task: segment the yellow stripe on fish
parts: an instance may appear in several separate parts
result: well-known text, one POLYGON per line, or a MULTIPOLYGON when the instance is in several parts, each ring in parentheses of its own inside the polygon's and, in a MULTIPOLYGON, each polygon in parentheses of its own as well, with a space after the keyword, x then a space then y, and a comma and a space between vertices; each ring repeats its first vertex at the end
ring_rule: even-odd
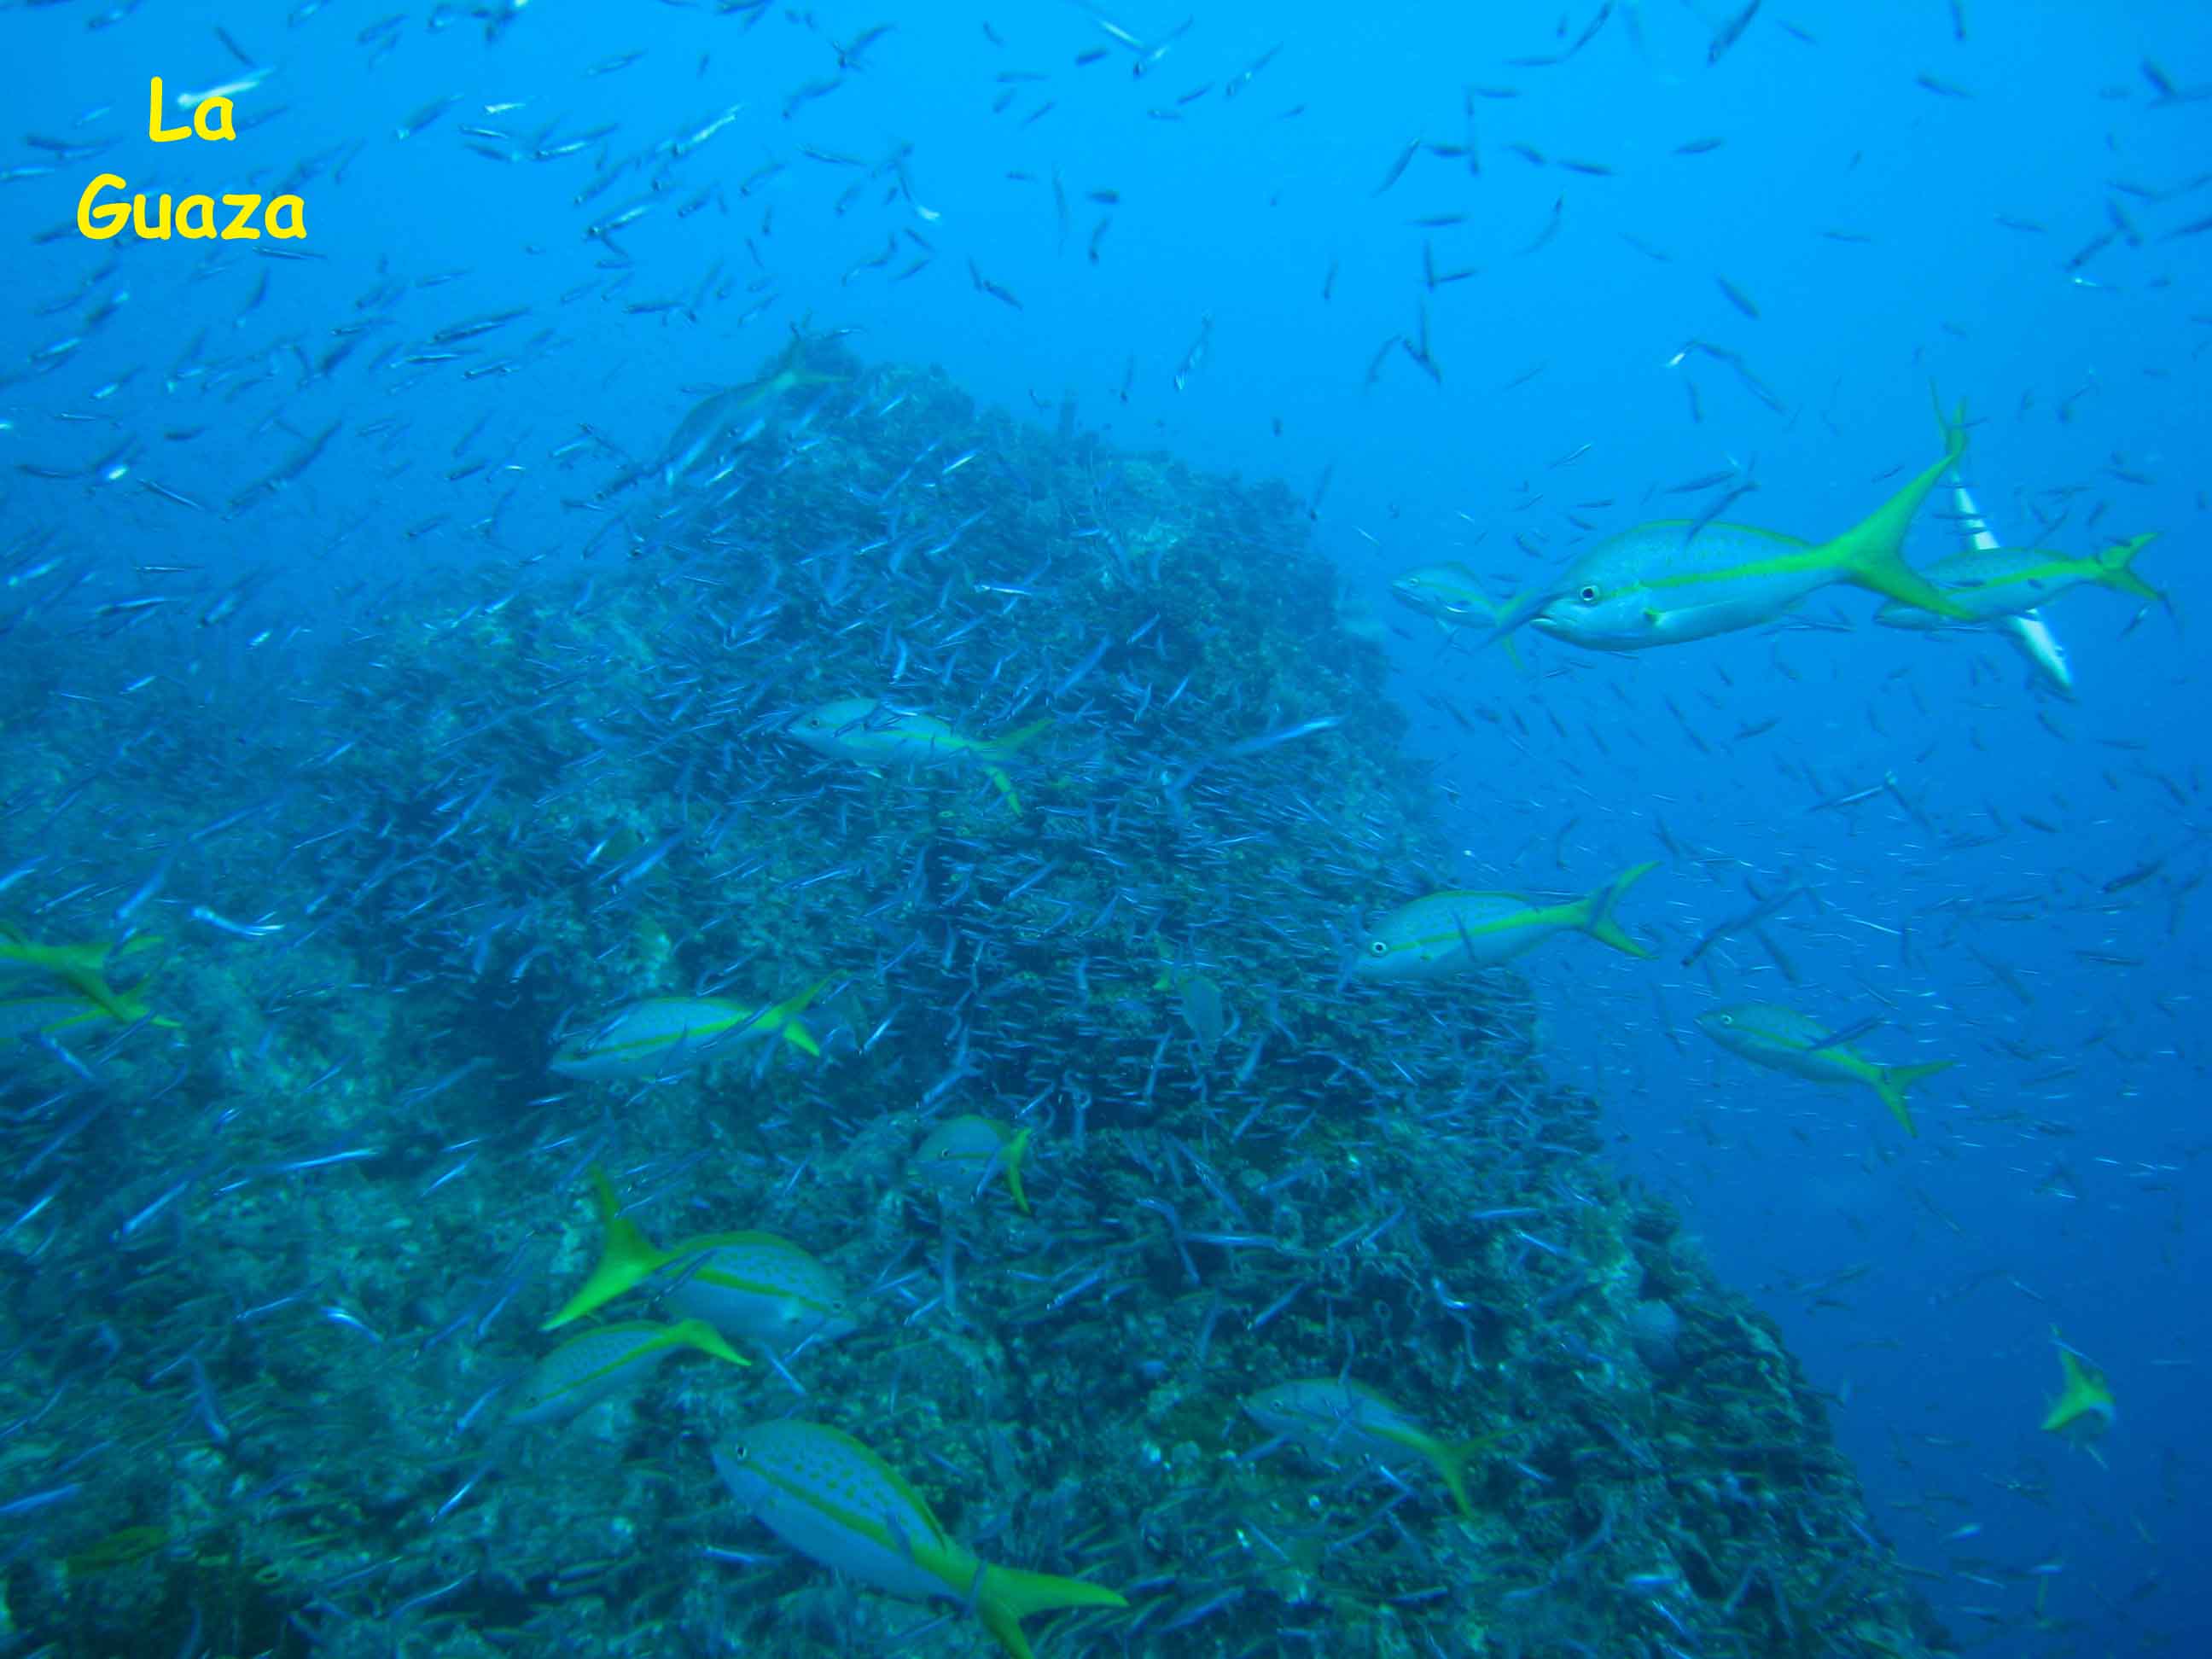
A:
POLYGON ((715 1468, 740 1505, 794 1550, 862 1583, 908 1601, 945 1600, 973 1606, 986 1627, 1012 1659, 1034 1659, 1019 1621, 1036 1613, 1062 1607, 1127 1606, 1117 1592, 1088 1582, 984 1563, 946 1533, 926 1500, 881 1457, 852 1437, 827 1425, 793 1419, 742 1428, 713 1454, 715 1468))
POLYGON ((564 1421, 641 1380, 670 1355, 689 1347, 741 1367, 749 1364, 702 1320, 694 1318, 669 1324, 638 1321, 598 1327, 564 1342, 540 1360, 521 1388, 505 1420, 515 1425, 564 1421))
POLYGON ((821 1049, 799 1017, 828 981, 825 978, 782 1002, 757 1009, 723 998, 650 998, 629 1005, 592 1030, 572 1036, 548 1062, 555 1073, 588 1080, 676 1076, 704 1060, 715 1046, 751 1036, 781 1034, 787 1043, 811 1056, 818 1056, 821 1049))
POLYGON ((1871 1088, 1908 1134, 1917 1136, 1917 1127, 1907 1106, 1906 1091, 1913 1084, 1948 1069, 1954 1062, 1943 1060, 1913 1066, 1888 1066, 1869 1060, 1848 1044, 1831 1042, 1832 1028, 1795 1009, 1771 1004, 1742 1004, 1698 1014, 1698 1027, 1722 1046, 1753 1063, 1826 1085, 1857 1084, 1871 1088))
POLYGON ((1029 1127, 1015 1131, 981 1116, 969 1115, 951 1119, 933 1128, 918 1147, 911 1168, 916 1179, 937 1190, 943 1198, 966 1202, 973 1199, 994 1169, 1003 1173, 1009 1193, 1020 1213, 1030 1214, 1022 1175, 1023 1162, 1032 1133, 1029 1127))
POLYGON ((759 1342, 775 1352, 805 1340, 833 1340, 857 1328, 851 1300, 840 1278, 802 1248, 776 1235, 757 1232, 709 1234, 685 1239, 665 1249, 654 1245, 636 1224, 620 1213, 615 1193, 604 1171, 594 1166, 591 1176, 605 1236, 599 1261, 583 1286, 541 1328, 559 1329, 657 1276, 671 1281, 665 1299, 672 1311, 704 1321, 731 1339, 759 1342))
POLYGON ((2132 561, 2141 550, 2157 538, 2155 532, 2135 537, 2085 559, 2045 550, 1994 548, 1969 550, 1928 565, 1922 573, 1960 607, 1971 613, 1971 621, 1957 622, 1913 606, 1892 602, 1876 611, 1876 621, 1890 627, 1922 630, 2000 621, 2039 607, 2076 586, 2096 584, 2149 602, 2166 603, 2166 596, 2133 572, 2132 561))
POLYGON ((1023 810, 1020 799, 1003 764, 1054 723, 1048 716, 995 739, 963 737, 942 720, 920 711, 901 709, 878 698, 850 698, 830 702, 793 716, 784 727, 786 734, 816 752, 876 768, 896 764, 969 763, 978 766, 1018 814, 1023 810))
POLYGON ((1430 1434, 1376 1390, 1347 1379, 1320 1378, 1285 1382, 1259 1390, 1242 1401, 1244 1412, 1271 1433, 1284 1437, 1326 1462, 1351 1458, 1388 1463, 1404 1453, 1427 1462, 1444 1483, 1458 1513, 1467 1519, 1474 1516, 1463 1479, 1468 1460, 1499 1437, 1449 1442, 1430 1434))
POLYGON ((1828 542, 1814 544, 1778 532, 1735 524, 1671 520, 1639 526, 1609 538, 1577 559, 1560 578, 1517 600, 1500 619, 1501 631, 1526 621, 1553 636, 1595 650, 1632 651, 1759 626, 1784 616, 1813 592, 1838 583, 1861 586, 1954 622, 1973 621, 1972 611, 1905 563, 1902 547, 1910 523, 1927 495, 1966 452, 1964 407, 1946 423, 1946 455, 1919 473, 1863 522, 1828 542))
POLYGON ((1620 929, 1613 915, 1622 895, 1658 865, 1650 861, 1630 868, 1583 898, 1547 904, 1514 893, 1448 891, 1428 895, 1389 915, 1370 936, 1352 965, 1354 976, 1372 979, 1429 978, 1501 964, 1565 932, 1581 932, 1625 954, 1642 958, 1653 954, 1620 929))

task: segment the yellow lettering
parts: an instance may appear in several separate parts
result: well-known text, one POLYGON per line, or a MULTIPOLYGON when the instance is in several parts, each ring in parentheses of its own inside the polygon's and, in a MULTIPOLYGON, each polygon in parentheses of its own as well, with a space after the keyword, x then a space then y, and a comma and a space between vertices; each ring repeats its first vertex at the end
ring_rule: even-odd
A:
POLYGON ((224 206, 238 210, 222 233, 223 240, 258 240, 261 231, 251 223, 252 216, 263 199, 258 194, 225 194, 224 206))
POLYGON ((307 234, 304 222, 304 202, 297 194, 283 194, 275 198, 270 203, 265 217, 268 233, 273 239, 303 240, 307 234), (289 209, 289 228, 279 222, 279 216, 287 214, 289 209))
POLYGON ((193 118, 193 130, 201 140, 234 140, 236 136, 233 122, 234 106, 229 98, 218 95, 204 100, 195 108, 193 118))
POLYGON ((149 136, 151 142, 161 143, 180 141, 191 136, 191 130, 184 127, 165 128, 161 125, 162 98, 162 81, 158 76, 151 78, 149 104, 149 136))
POLYGON ((150 227, 146 217, 147 198, 143 192, 132 198, 133 231, 139 238, 146 240, 167 240, 171 235, 172 198, 166 192, 158 198, 159 217, 150 227))
POLYGON ((183 238, 192 240, 215 240, 217 234, 214 222, 215 204, 212 198, 203 194, 187 196, 177 207, 176 233, 183 238))
POLYGON ((103 190, 123 191, 127 182, 118 175, 101 173, 88 185, 80 198, 77 221, 81 233, 88 239, 106 240, 118 234, 130 215, 129 206, 122 202, 96 204, 96 198, 103 190))

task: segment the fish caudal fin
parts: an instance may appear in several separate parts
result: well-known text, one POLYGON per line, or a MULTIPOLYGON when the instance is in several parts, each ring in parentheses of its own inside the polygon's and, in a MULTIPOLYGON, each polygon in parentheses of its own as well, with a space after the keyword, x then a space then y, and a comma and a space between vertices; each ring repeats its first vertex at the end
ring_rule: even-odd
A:
POLYGON ((751 1362, 738 1353, 714 1328, 703 1319, 691 1316, 669 1326, 665 1339, 672 1344, 686 1346, 741 1367, 749 1367, 751 1362))
POLYGON ((1062 1608, 1085 1607, 1126 1607, 1126 1599, 1110 1589, 1085 1581, 991 1565, 984 1567, 976 1609, 987 1629, 1013 1659, 1033 1659, 1032 1651, 1018 1625, 1021 1620, 1039 1613, 1062 1608))
POLYGON ((1466 1468, 1474 1457, 1504 1437, 1495 1434, 1454 1442, 1439 1442, 1433 1446, 1431 1457, 1433 1466, 1447 1488, 1456 1512, 1462 1519, 1474 1520, 1474 1510, 1465 1486, 1466 1468))
POLYGON ((1003 757, 1014 754, 1032 742, 1055 723, 1053 717, 1048 715, 1024 726, 994 740, 991 746, 997 756, 1003 757))
POLYGON ((778 1005, 770 1012, 777 1017, 784 1040, 809 1056, 819 1057, 821 1049, 807 1028, 798 1017, 830 981, 827 977, 817 981, 802 992, 778 1005))
POLYGON ((618 1201, 605 1171, 595 1164, 591 1172, 596 1200, 605 1233, 600 1259, 583 1286, 540 1328, 550 1332, 592 1312, 634 1287, 674 1258, 659 1249, 635 1224, 619 1213, 618 1201))
POLYGON ((1486 645, 1505 638, 1543 611, 1559 595, 1559 590, 1547 586, 1533 586, 1497 609, 1493 616, 1492 631, 1483 642, 1486 645))
POLYGON ((2116 1415, 2113 1396, 2102 1372, 2083 1363, 2071 1350, 2062 1346, 2059 1350, 2063 1378, 2060 1397, 2053 1402, 2039 1426, 2045 1432, 2075 1434, 2086 1439, 2109 1429, 2116 1415))
POLYGON ((1871 1080, 1881 1100, 1908 1135, 1917 1138, 1917 1130, 1906 1103, 1906 1092, 1912 1085, 1949 1068, 1954 1062, 1944 1060, 1914 1066, 1891 1066, 1877 1067, 1871 1080))
POLYGON ((1017 815, 1020 814, 1024 809, 1018 794, 1010 778, 1002 768, 994 764, 986 764, 984 770, 987 776, 1017 815))
POLYGON ((2134 556, 2157 537, 2154 532, 2112 546, 2096 555, 2095 562, 2099 571, 2095 579, 2105 586, 2149 601, 2165 603, 2167 596, 2137 576, 2131 568, 2134 556))
POLYGON ((1912 569, 1903 558, 1903 544, 1911 523, 1926 496, 1962 457, 1966 446, 1965 405, 1944 422, 1948 447, 1945 456, 1915 477, 1866 520, 1825 545, 1822 550, 1839 570, 1838 578, 1953 621, 1973 621, 1976 617, 1912 569))
POLYGON ((1024 1127, 1012 1136, 999 1150, 998 1156, 1003 1165, 1009 1192, 1018 1211, 1025 1216, 1030 1213, 1023 1182, 1022 1165, 1032 1133, 1031 1128, 1024 1127))
POLYGON ((998 763, 1009 759, 1055 724, 1052 716, 1045 716, 977 747, 978 755, 984 760, 986 775, 1018 815, 1024 810, 1021 800, 1010 778, 998 763))
POLYGON ((1614 912, 1621 897, 1644 877, 1659 866, 1655 861, 1640 864, 1621 872, 1603 886, 1576 902, 1573 925, 1608 946, 1635 957, 1650 958, 1653 952, 1631 938, 1615 921, 1614 912))

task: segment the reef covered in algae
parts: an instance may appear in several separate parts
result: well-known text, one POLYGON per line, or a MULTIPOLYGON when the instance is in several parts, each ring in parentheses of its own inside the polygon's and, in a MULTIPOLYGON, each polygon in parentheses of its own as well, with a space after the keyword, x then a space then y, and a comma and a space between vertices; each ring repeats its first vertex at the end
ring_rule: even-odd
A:
MULTIPOLYGON (((1291 497, 978 410, 939 377, 811 347, 795 370, 708 410, 593 496, 595 554, 406 586, 313 642, 219 657, 158 621, 113 635, 64 608, 9 616, 0 775, 11 912, 27 938, 161 943, 107 957, 149 1013, 19 1017, 1 1086, 0 1648, 40 1654, 969 1653, 990 1642, 956 1596, 922 1606, 860 1588, 784 1547, 734 1504, 709 1455, 738 1425, 799 1413, 864 1441, 983 1559, 1111 1586, 1128 1604, 1031 1617, 1040 1655, 1919 1655, 1944 1646, 1868 1522, 1815 1397, 1765 1320, 1721 1286, 1674 1212, 1607 1169, 1595 1103, 1547 1078, 1527 982, 1509 970, 1415 987, 1350 982, 1341 969, 1356 918, 1423 890, 1446 860, 1422 769, 1401 754, 1382 653, 1339 622, 1334 575, 1291 497), (592 1171, 654 1238, 758 1230, 794 1243, 848 1286, 851 1330, 732 1364, 686 1353, 560 1423, 518 1420, 566 1330, 542 1331, 600 1250, 592 1171), (806 992, 811 1054, 766 1028, 613 1078, 548 1066, 641 998, 717 999, 753 1010, 806 992), (1366 1385, 1466 1462, 1464 1516, 1426 1458, 1344 1443, 1275 1446, 1245 1401, 1301 1378, 1366 1385), (1021 746, 839 752, 889 727, 860 715, 823 751, 791 738, 796 714, 858 697, 936 717, 971 745, 1049 720, 1021 746), (1027 1134, 1018 1206, 999 1152, 949 1182, 919 1149, 966 1115, 1027 1134)), ((597 1311, 605 1320, 666 1318, 665 1277, 597 1311)))

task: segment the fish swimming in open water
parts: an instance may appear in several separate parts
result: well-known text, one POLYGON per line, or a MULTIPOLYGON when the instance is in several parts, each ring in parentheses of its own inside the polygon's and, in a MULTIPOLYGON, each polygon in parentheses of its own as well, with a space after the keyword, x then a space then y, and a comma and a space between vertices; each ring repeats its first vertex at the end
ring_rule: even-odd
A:
POLYGON ((1905 564, 1901 550, 1907 529, 1926 495, 1965 453, 1964 411, 1947 423, 1946 455, 1917 475, 1862 523, 1826 543, 1813 544, 1778 532, 1740 525, 1668 520, 1639 526, 1604 541, 1574 562, 1560 578, 1508 606, 1498 624, 1501 633, 1525 620, 1546 634, 1593 650, 1632 651, 1701 639, 1774 622, 1820 588, 1840 583, 1858 586, 1956 623, 1974 620, 1970 609, 1905 564))

